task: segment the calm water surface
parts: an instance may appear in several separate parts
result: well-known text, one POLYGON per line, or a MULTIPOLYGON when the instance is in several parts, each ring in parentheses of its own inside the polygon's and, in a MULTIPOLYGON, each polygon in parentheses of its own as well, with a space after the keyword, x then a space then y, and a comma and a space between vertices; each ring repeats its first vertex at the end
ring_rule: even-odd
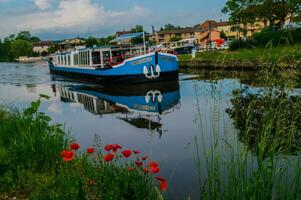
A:
MULTIPOLYGON (((195 165, 196 154, 195 139, 201 137, 208 142, 200 144, 205 151, 214 137, 226 137, 238 144, 233 124, 225 110, 231 107, 232 90, 248 86, 248 79, 240 80, 235 72, 230 72, 221 79, 212 81, 208 78, 199 79, 197 75, 190 73, 181 73, 179 82, 166 82, 159 84, 131 86, 106 87, 69 80, 64 77, 53 76, 49 74, 47 63, 25 64, 0 63, 0 104, 16 107, 21 109, 27 107, 30 102, 38 98, 41 93, 51 96, 51 100, 45 100, 41 107, 41 111, 45 112, 52 117, 54 123, 60 123, 65 125, 66 129, 70 131, 74 138, 84 148, 92 145, 96 135, 101 137, 103 144, 112 143, 118 143, 127 148, 138 149, 160 163, 161 167, 160 174, 168 179, 169 189, 166 193, 167 199, 199 199, 199 187, 195 165), (225 135, 225 129, 229 133, 234 133, 225 135)), ((200 172, 201 177, 205 177, 205 163, 200 172)))

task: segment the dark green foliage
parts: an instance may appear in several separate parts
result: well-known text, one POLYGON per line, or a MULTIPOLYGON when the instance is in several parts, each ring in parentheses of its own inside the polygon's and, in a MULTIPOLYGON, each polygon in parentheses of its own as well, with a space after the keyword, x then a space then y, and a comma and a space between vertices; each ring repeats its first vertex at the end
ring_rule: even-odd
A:
POLYGON ((4 42, 0 41, 0 62, 7 61, 13 61, 19 57, 20 56, 39 56, 34 53, 32 49, 32 43, 40 41, 41 40, 37 37, 31 35, 30 32, 26 31, 22 31, 15 36, 16 35, 12 34, 4 39, 4 42))
POLYGON ((220 38, 227 39, 225 32, 222 30, 220 34, 220 38))
POLYGON ((171 37, 169 41, 172 42, 176 42, 182 39, 181 37, 174 36, 172 37, 171 37))
POLYGON ((143 26, 141 25, 136 25, 136 27, 132 28, 131 31, 133 33, 137 33, 145 31, 144 30, 143 26))
POLYGON ((297 43, 301 43, 301 29, 289 30, 283 30, 277 31, 270 29, 264 29, 260 32, 256 33, 255 32, 252 38, 237 40, 239 39, 232 40, 229 47, 230 50, 236 50, 242 48, 265 47, 268 46, 274 46, 274 47, 278 46, 289 45, 293 45, 297 43))
POLYGON ((85 42, 86 43, 86 47, 93 47, 95 45, 96 46, 100 45, 98 44, 98 40, 95 38, 90 36, 85 42))
POLYGON ((33 47, 31 43, 25 40, 19 39, 17 39, 11 42, 11 52, 13 52, 14 56, 14 58, 18 58, 20 56, 32 56, 33 54, 33 47))
POLYGON ((40 40, 38 37, 34 36, 33 37, 29 31, 22 31, 20 32, 19 32, 15 38, 15 40, 24 40, 30 42, 39 42, 40 40))
POLYGON ((258 46, 263 47, 269 44, 273 45, 274 46, 289 44, 294 44, 300 42, 301 42, 301 29, 291 30, 286 30, 276 31, 268 29, 265 29, 258 33, 255 33, 253 37, 257 47, 258 46))
POLYGON ((229 46, 229 50, 236 50, 242 48, 251 48, 255 47, 256 43, 255 44, 254 40, 250 39, 244 40, 243 39, 239 40, 236 39, 231 41, 229 46))
POLYGON ((242 23, 246 24, 247 23, 253 23, 259 20, 270 20, 270 27, 277 26, 278 28, 282 28, 287 17, 291 15, 295 16, 297 14, 301 12, 300 0, 283 0, 279 1, 271 0, 251 0, 253 1, 245 0, 228 0, 225 6, 221 11, 230 15, 230 21, 233 25, 237 25, 242 23))
POLYGON ((171 24, 165 24, 164 27, 162 27, 161 26, 160 31, 173 30, 177 30, 182 28, 179 26, 175 26, 171 24))

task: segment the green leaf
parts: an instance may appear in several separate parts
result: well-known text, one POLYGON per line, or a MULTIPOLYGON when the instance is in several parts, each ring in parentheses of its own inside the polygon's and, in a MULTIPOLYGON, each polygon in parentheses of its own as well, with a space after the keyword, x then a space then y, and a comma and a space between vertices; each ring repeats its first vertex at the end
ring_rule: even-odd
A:
POLYGON ((43 94, 39 94, 40 98, 43 98, 49 100, 50 98, 50 96, 43 94))

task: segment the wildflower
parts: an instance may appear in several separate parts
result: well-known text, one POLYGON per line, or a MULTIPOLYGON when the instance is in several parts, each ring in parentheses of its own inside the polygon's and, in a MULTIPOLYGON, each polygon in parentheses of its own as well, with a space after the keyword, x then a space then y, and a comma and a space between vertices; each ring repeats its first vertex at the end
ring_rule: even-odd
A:
POLYGON ((91 154, 95 152, 95 149, 92 147, 88 147, 87 149, 87 153, 91 154))
POLYGON ((157 162, 149 162, 149 167, 152 168, 157 168, 159 166, 157 162))
POLYGON ((122 149, 122 146, 118 144, 113 144, 112 148, 113 146, 113 152, 117 153, 116 152, 119 150, 117 149, 122 149))
POLYGON ((104 160, 107 161, 112 161, 114 157, 114 154, 109 154, 111 153, 107 154, 104 156, 104 160))
POLYGON ((74 156, 74 152, 72 151, 67 150, 63 150, 60 154, 60 155, 66 163, 67 162, 68 162, 72 160, 74 156))
POLYGON ((167 181, 162 177, 157 176, 156 178, 160 183, 160 190, 162 191, 166 191, 168 187, 167 181))
POLYGON ((144 164, 143 163, 139 161, 135 161, 136 166, 140 167, 144 164))
POLYGON ((113 149, 113 144, 109 144, 107 145, 103 148, 107 151, 109 151, 113 149))
POLYGON ((149 169, 148 168, 144 168, 143 171, 145 174, 149 173, 149 169))
POLYGON ((71 143, 70 146, 70 148, 74 150, 78 150, 80 147, 81 146, 77 143, 71 143))
POLYGON ((160 172, 160 168, 158 167, 154 168, 151 168, 152 173, 155 174, 160 172))
POLYGON ((144 156, 140 159, 145 160, 149 157, 148 156, 144 156))
POLYGON ((135 154, 139 154, 141 152, 137 150, 133 150, 134 155, 135 154))
POLYGON ((160 170, 159 166, 157 162, 150 162, 149 165, 150 170, 151 168, 152 173, 156 174, 156 173, 160 172, 160 170))
POLYGON ((129 166, 128 169, 128 171, 134 171, 134 168, 129 166))
POLYGON ((122 155, 126 158, 130 157, 132 152, 130 151, 132 150, 124 150, 120 153, 122 153, 122 155))

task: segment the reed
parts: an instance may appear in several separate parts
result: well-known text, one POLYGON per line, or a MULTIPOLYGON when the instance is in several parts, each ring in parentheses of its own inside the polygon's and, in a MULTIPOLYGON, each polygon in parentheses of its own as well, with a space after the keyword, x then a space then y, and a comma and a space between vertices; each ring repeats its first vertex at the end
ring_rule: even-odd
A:
MULTIPOLYGON (((300 96, 294 95, 293 91, 296 81, 300 81, 292 69, 289 69, 280 64, 287 58, 285 53, 278 57, 269 56, 269 48, 267 48, 265 53, 261 56, 265 59, 262 63, 261 69, 258 73, 256 82, 265 87, 258 92, 248 88, 242 88, 233 92, 231 101, 232 106, 226 110, 233 122, 235 129, 228 129, 224 118, 220 113, 223 108, 217 103, 211 105, 211 113, 215 113, 212 120, 224 125, 218 125, 212 122, 211 127, 205 127, 202 112, 203 107, 197 104, 200 133, 195 140, 197 152, 196 159, 196 169, 199 179, 201 199, 301 199, 301 173, 300 166, 301 156, 300 152, 301 132, 300 122, 301 118, 301 111, 300 96), (212 140, 208 140, 204 135, 209 131, 212 135, 212 140), (200 175, 203 169, 205 176, 200 175), (204 163, 200 162, 204 159, 204 163)), ((218 88, 213 87, 213 94, 218 103, 220 94, 218 88)), ((198 89, 195 88, 197 102, 199 102, 198 89)))

